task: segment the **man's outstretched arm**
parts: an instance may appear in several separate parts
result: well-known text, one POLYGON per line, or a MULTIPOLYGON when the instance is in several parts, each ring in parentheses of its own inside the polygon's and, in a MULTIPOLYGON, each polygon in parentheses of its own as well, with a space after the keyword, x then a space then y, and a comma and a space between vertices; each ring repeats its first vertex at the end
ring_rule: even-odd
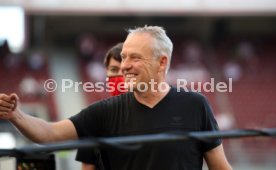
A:
POLYGON ((63 120, 58 122, 52 123, 46 121, 29 115, 21 111, 18 105, 18 96, 15 94, 8 95, 4 94, 0 94, 0 119, 4 119, 8 120, 25 136, 31 140, 38 143, 43 143, 50 142, 67 140, 74 139, 78 138, 76 130, 73 124, 70 120, 63 120))

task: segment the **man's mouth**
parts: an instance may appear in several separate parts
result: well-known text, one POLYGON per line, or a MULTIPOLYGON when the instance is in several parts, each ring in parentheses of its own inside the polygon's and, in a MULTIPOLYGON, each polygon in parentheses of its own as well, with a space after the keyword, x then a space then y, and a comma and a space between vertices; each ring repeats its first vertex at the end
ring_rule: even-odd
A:
POLYGON ((136 74, 125 74, 125 78, 132 78, 136 77, 136 74))

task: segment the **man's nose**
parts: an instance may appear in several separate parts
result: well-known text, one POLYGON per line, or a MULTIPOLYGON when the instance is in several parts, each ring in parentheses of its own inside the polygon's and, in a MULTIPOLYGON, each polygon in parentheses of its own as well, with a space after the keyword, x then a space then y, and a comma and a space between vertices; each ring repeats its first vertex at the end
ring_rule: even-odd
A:
POLYGON ((124 72, 125 70, 129 70, 131 67, 131 62, 127 59, 125 59, 125 60, 121 62, 121 71, 124 72))

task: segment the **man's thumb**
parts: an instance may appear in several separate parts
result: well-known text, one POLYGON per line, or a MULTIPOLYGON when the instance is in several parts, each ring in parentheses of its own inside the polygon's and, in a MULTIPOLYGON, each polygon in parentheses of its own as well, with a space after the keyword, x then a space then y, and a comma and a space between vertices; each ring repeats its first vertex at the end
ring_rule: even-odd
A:
POLYGON ((10 97, 12 101, 13 103, 14 101, 14 106, 12 110, 14 111, 17 107, 19 99, 18 95, 14 93, 12 93, 11 95, 10 93, 10 97))

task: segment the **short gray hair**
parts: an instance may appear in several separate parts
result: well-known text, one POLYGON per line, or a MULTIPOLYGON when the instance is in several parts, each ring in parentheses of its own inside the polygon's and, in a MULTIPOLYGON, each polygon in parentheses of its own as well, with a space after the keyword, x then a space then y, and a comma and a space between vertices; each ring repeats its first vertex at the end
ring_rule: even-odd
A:
POLYGON ((134 33, 147 33, 151 35, 155 40, 155 42, 153 46, 153 55, 156 57, 160 57, 164 55, 167 56, 168 62, 166 70, 166 74, 167 73, 170 67, 171 60, 173 48, 173 44, 171 40, 167 35, 166 32, 163 27, 157 26, 149 26, 145 25, 144 27, 138 27, 134 29, 128 29, 128 36, 134 33))

